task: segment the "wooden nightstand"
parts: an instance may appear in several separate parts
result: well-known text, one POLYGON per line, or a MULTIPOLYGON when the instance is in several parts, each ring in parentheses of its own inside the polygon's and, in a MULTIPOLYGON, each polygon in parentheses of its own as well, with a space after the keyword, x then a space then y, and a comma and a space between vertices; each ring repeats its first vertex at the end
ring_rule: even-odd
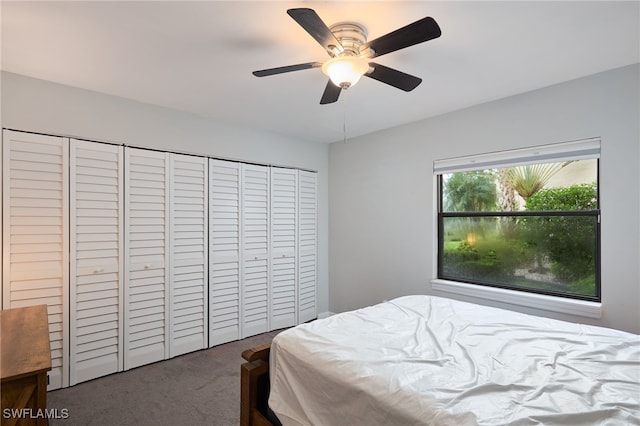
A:
POLYGON ((0 311, 0 343, 1 409, 0 416, 2 426, 17 425, 47 425, 48 421, 45 414, 47 393, 47 371, 51 370, 51 356, 49 336, 47 305, 11 309, 0 311))

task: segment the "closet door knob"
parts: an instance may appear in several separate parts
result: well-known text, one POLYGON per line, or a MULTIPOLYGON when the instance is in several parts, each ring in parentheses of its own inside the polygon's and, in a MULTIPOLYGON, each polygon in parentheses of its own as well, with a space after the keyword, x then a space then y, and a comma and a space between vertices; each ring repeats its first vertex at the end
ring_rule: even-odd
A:
POLYGON ((94 274, 100 273, 104 271, 104 269, 102 268, 97 268, 93 270, 94 274))
POLYGON ((150 264, 145 264, 144 267, 145 270, 149 269, 151 266, 150 264))

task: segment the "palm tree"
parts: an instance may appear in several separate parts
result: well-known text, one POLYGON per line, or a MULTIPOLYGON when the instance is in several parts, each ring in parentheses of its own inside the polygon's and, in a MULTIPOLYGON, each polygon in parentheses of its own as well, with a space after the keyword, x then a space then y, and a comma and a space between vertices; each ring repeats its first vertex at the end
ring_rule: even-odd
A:
POLYGON ((544 163, 520 166, 505 169, 504 183, 515 191, 526 201, 543 187, 549 180, 554 175, 560 170, 572 162, 571 160, 566 162, 552 163, 544 163))
MULTIPOLYGON (((471 171, 467 172, 458 172, 451 175, 446 181, 444 195, 444 207, 446 211, 453 212, 464 212, 495 211, 497 206, 497 191, 495 177, 492 171, 471 171)), ((475 245, 476 233, 483 234, 484 228, 480 225, 486 220, 482 218, 467 218, 455 218, 449 223, 459 236, 466 237, 466 242, 471 245, 475 245)))
MULTIPOLYGON (((515 211, 519 209, 519 205, 516 196, 516 192, 510 184, 510 168, 502 168, 497 170, 497 176, 499 192, 499 211, 515 211)), ((498 221, 498 225, 502 233, 506 237, 511 237, 517 234, 518 217, 501 217, 498 221)))
POLYGON ((497 195, 495 177, 491 172, 484 171, 454 172, 445 183, 445 193, 444 206, 446 211, 462 212, 495 210, 497 201, 497 195))

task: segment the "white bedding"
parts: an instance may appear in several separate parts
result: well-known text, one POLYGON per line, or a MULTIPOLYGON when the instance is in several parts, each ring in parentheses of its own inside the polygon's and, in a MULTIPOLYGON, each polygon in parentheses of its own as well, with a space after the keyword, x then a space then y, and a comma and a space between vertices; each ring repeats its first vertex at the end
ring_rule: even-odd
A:
POLYGON ((564 322, 430 296, 407 296, 373 306, 319 320, 284 331, 274 338, 270 354, 271 390, 269 405, 284 425, 350 426, 363 425, 640 425, 640 336, 610 329, 564 322))

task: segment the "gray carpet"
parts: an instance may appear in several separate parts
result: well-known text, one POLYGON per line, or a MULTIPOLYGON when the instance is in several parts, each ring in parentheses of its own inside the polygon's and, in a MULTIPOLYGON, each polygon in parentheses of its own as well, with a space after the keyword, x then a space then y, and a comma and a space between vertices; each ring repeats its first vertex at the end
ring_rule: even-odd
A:
POLYGON ((270 341, 278 332, 271 332, 189 354, 86 382, 67 388, 48 392, 48 409, 68 410, 68 419, 50 419, 50 426, 63 426, 80 425, 84 426, 171 425, 179 426, 198 425, 235 426, 239 424, 240 396, 240 365, 245 361, 240 357, 243 350, 270 341))

